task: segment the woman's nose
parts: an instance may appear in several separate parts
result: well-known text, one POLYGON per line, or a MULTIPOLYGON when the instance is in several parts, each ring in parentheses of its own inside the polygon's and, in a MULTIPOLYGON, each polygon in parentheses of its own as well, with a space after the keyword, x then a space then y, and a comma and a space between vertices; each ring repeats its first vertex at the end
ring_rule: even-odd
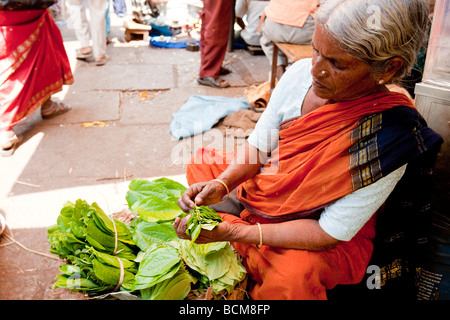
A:
POLYGON ((314 55, 316 56, 313 56, 311 73, 313 76, 317 78, 325 76, 327 74, 328 74, 326 67, 326 65, 323 60, 319 55, 314 55))

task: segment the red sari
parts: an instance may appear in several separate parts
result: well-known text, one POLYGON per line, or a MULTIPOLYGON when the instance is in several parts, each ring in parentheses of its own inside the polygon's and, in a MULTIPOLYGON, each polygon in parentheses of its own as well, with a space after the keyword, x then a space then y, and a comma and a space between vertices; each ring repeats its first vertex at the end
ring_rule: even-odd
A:
MULTIPOLYGON (((400 93, 379 93, 354 101, 323 106, 280 127, 280 139, 278 148, 272 153, 272 160, 264 166, 278 169, 269 174, 259 174, 238 186, 238 198, 245 207, 239 217, 222 213, 224 220, 237 224, 275 223, 300 218, 317 218, 324 207, 362 187, 374 182, 402 165, 440 139, 416 121, 418 114, 410 100, 400 93), (411 123, 402 124, 409 113, 413 115, 411 123)), ((244 259, 248 273, 255 283, 250 293, 253 299, 327 299, 326 290, 334 288, 337 284, 356 284, 362 280, 373 251, 373 239, 375 235, 375 214, 358 233, 349 241, 342 242, 331 250, 317 251, 287 249, 264 246, 259 250, 253 245, 242 243, 233 243, 234 247, 244 259)), ((226 152, 204 148, 198 151, 187 168, 187 179, 189 184, 216 178, 226 169, 232 156, 226 152)))
POLYGON ((68 58, 66 54, 61 33, 47 9, 42 10, 12 11, 0 11, 0 130, 9 130, 27 116, 35 111, 54 94, 62 90, 62 86, 70 84, 74 82, 68 58))

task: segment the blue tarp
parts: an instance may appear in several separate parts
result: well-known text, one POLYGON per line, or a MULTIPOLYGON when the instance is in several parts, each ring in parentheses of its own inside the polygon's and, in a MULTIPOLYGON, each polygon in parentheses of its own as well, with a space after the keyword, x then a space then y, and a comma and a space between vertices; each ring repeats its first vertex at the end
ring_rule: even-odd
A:
MULTIPOLYGON (((172 41, 172 37, 164 37, 164 41, 160 41, 160 36, 152 36, 154 37, 150 37, 150 45, 157 47, 168 48, 186 48, 187 44, 188 41, 172 41)), ((197 40, 189 40, 189 42, 194 42, 199 43, 199 41, 197 40)))
POLYGON ((227 115, 235 112, 241 109, 248 109, 248 103, 245 97, 239 98, 235 98, 216 96, 212 96, 192 95, 180 108, 177 112, 173 114, 173 119, 170 125, 171 134, 178 139, 189 137, 206 131, 212 128, 216 122, 227 115))

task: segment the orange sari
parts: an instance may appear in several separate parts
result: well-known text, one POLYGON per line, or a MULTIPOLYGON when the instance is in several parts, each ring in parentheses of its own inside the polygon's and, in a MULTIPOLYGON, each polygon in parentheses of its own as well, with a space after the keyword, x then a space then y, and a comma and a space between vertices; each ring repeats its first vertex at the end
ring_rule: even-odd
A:
MULTIPOLYGON (((357 139, 363 140, 363 137, 353 137, 355 128, 363 126, 360 131, 366 131, 359 134, 368 135, 378 130, 378 120, 369 118, 360 124, 360 120, 370 115, 379 113, 399 105, 403 105, 414 108, 412 102, 403 94, 389 92, 376 94, 353 101, 326 105, 306 115, 281 124, 279 146, 273 153, 265 168, 277 168, 276 172, 269 174, 259 174, 242 184, 238 190, 239 199, 248 209, 259 217, 272 221, 299 218, 310 215, 353 191, 362 186, 372 182, 369 175, 364 182, 356 183, 352 178, 352 172, 348 170, 354 160, 352 155, 349 151, 350 147, 355 144, 357 139)), ((370 162, 372 168, 376 165, 370 162)))
MULTIPOLYGON (((239 199, 245 208, 238 217, 223 213, 224 220, 237 224, 273 223, 302 218, 317 218, 326 206, 360 188, 372 183, 396 169, 440 139, 426 127, 419 130, 418 114, 410 100, 402 94, 387 92, 372 95, 355 101, 326 105, 312 112, 281 125, 279 146, 272 154, 261 173, 241 184, 237 191, 239 199), (398 143, 407 146, 407 150, 391 147, 398 143), (267 168, 272 170, 269 174, 263 172, 267 168), (403 124, 403 118, 408 118, 407 124, 403 124)), ((327 299, 326 290, 334 288, 338 284, 358 284, 363 278, 373 250, 372 240, 375 235, 375 214, 352 239, 326 251, 314 251, 287 249, 264 246, 258 250, 253 244, 233 243, 234 247, 244 259, 248 273, 255 282, 250 292, 253 299, 327 299)), ((231 156, 229 152, 203 148, 197 152, 187 170, 188 183, 207 181, 217 177, 227 168, 231 156)))
POLYGON ((53 94, 62 90, 62 86, 66 84, 72 84, 74 80, 65 50, 61 33, 47 9, 41 10, 9 11, 0 11, 0 130, 9 130, 23 119, 38 109, 42 103, 49 99, 53 94))

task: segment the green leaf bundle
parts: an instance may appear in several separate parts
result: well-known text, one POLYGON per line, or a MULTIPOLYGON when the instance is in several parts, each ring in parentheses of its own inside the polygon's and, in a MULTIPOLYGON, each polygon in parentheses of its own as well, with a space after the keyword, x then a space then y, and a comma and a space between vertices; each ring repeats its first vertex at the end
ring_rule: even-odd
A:
POLYGON ((177 201, 186 188, 180 184, 167 178, 162 178, 151 181, 136 179, 131 182, 126 197, 130 210, 139 216, 128 226, 118 220, 107 217, 96 203, 89 204, 79 199, 75 203, 67 202, 62 209, 57 219, 57 224, 48 228, 48 240, 51 245, 50 251, 68 262, 60 267, 62 274, 58 275, 53 287, 61 287, 73 290, 96 294, 120 289, 113 297, 120 298, 120 292, 128 294, 122 296, 128 299, 134 297, 142 299, 173 300, 184 299, 191 290, 212 288, 216 294, 223 292, 231 293, 236 285, 246 277, 245 269, 236 256, 228 242, 219 242, 204 244, 194 244, 195 240, 201 229, 211 230, 223 220, 213 209, 197 205, 192 212, 188 224, 192 240, 179 239, 172 225, 176 217, 187 215, 177 206, 177 201))
POLYGON ((53 287, 62 287, 75 291, 81 291, 91 293, 96 293, 115 289, 118 284, 125 289, 131 289, 138 267, 137 263, 133 261, 136 257, 136 253, 139 249, 135 245, 130 231, 127 226, 118 220, 109 218, 95 202, 90 205, 85 201, 80 199, 74 203, 70 202, 65 203, 57 219, 57 224, 47 229, 47 237, 50 244, 50 252, 67 261, 59 270, 64 274, 58 275, 53 287))

